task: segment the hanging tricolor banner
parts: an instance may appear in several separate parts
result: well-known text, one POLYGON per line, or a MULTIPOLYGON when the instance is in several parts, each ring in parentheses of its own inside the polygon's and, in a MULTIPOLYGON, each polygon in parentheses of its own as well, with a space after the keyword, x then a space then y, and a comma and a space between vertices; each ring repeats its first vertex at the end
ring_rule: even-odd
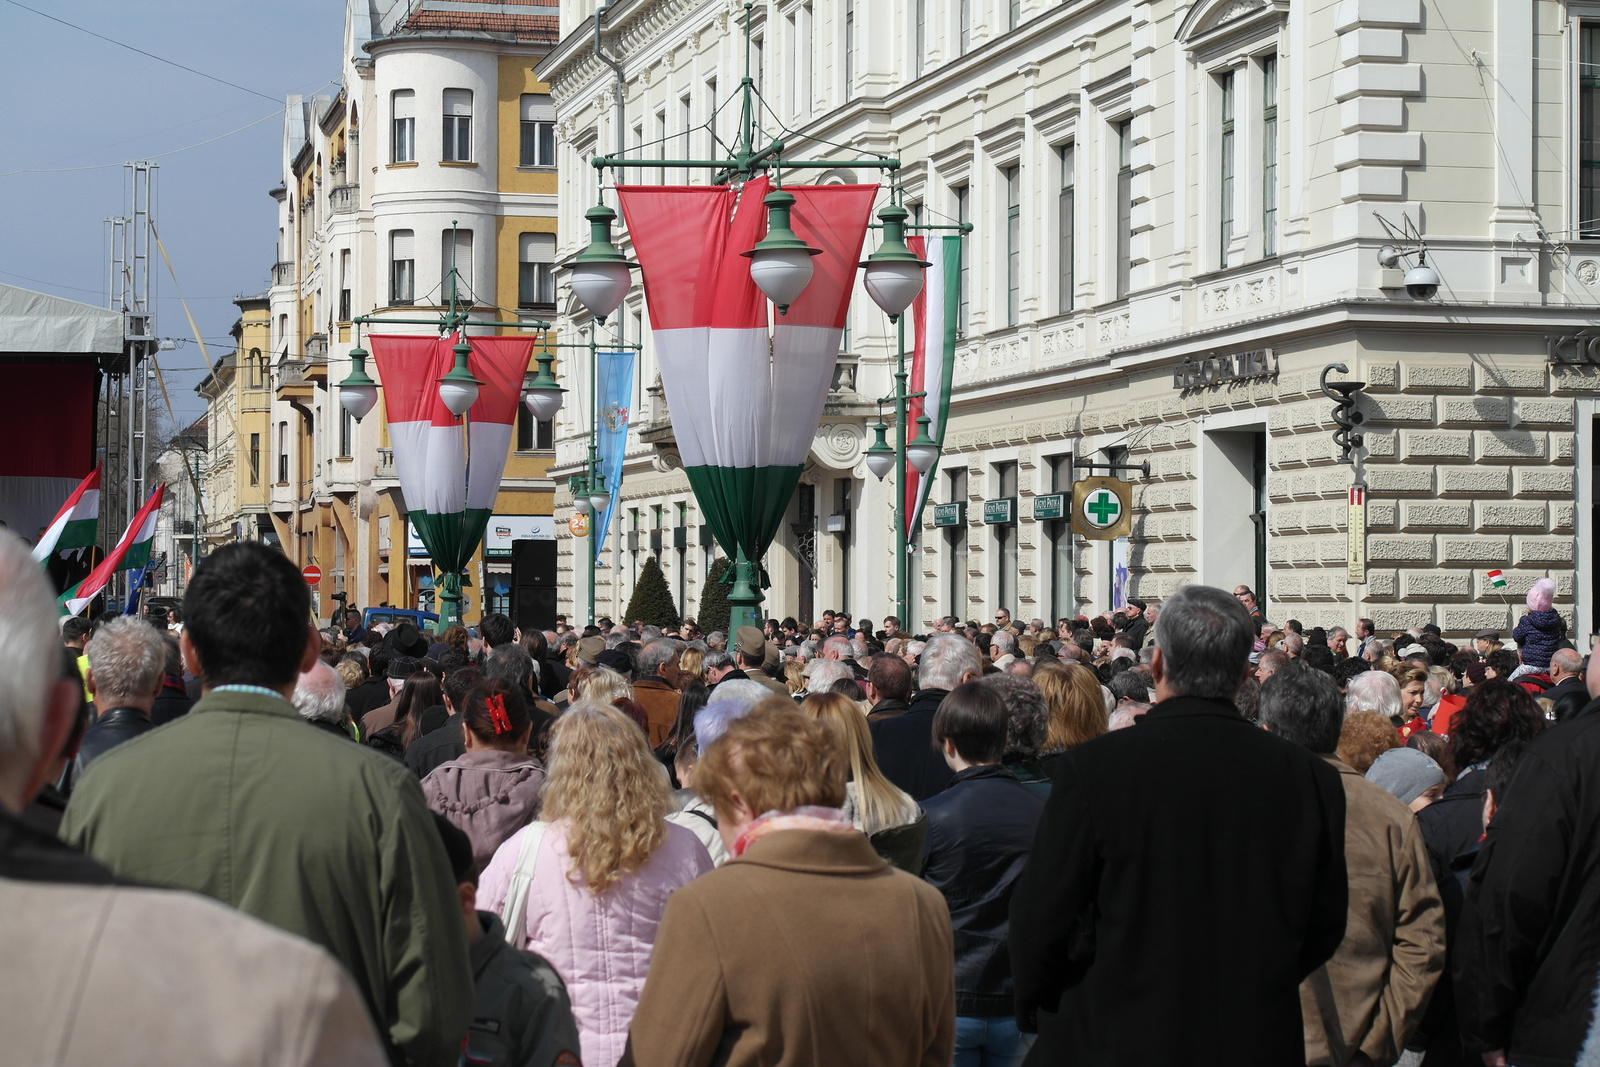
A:
MULTIPOLYGON (((925 286, 913 302, 914 347, 907 392, 928 394, 908 401, 907 437, 915 436, 918 418, 925 412, 930 416, 929 436, 943 448, 954 369, 959 306, 959 276, 963 241, 958 235, 935 238, 929 255, 929 239, 921 235, 908 237, 906 243, 915 256, 932 264, 925 272, 925 286)), ((922 511, 938 471, 937 464, 924 475, 907 462, 901 478, 905 493, 906 537, 913 542, 920 527, 922 511)))
POLYGON ((149 561, 160 508, 164 495, 165 484, 158 484, 154 491, 135 515, 117 544, 78 586, 64 594, 60 601, 69 615, 78 615, 109 585, 116 572, 129 569, 141 571, 149 561))
POLYGON ((440 399, 437 381, 452 369, 454 337, 378 335, 369 338, 383 392, 396 473, 409 515, 435 568, 445 576, 445 589, 459 589, 459 574, 471 559, 490 519, 514 433, 524 377, 532 359, 533 337, 470 337, 469 368, 481 383, 478 399, 467 413, 467 432, 440 399))
POLYGON ((796 199, 790 223, 797 236, 823 253, 814 257, 812 281, 769 331, 769 308, 741 253, 754 247, 766 232, 768 180, 762 176, 738 188, 723 186, 618 187, 618 196, 644 280, 661 376, 684 469, 714 536, 729 556, 759 563, 778 528, 807 458, 833 375, 871 208, 879 188, 874 185, 787 186, 796 199))
POLYGON ((635 355, 631 350, 597 352, 597 417, 599 424, 597 451, 600 469, 609 499, 591 542, 594 559, 598 560, 616 508, 622 482, 632 395, 635 355))
POLYGON ((96 543, 102 469, 97 465, 72 493, 41 536, 32 553, 33 560, 42 563, 58 552, 87 548, 96 543))

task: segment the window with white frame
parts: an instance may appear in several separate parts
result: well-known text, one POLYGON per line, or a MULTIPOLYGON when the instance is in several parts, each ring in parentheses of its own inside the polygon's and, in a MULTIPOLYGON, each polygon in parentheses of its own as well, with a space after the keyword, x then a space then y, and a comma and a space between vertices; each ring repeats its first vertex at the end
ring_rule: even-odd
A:
POLYGON ((556 165, 555 152, 555 110, 549 94, 522 94, 520 98, 520 144, 519 165, 523 167, 552 167, 556 165))
POLYGON ((472 124, 472 91, 464 89, 445 89, 443 95, 443 137, 442 160, 448 162, 470 162, 472 158, 471 128, 472 124))
MULTIPOLYGON (((970 235, 961 232, 958 280, 958 309, 957 324, 959 333, 964 334, 967 329, 969 318, 970 280, 970 235)), ((958 223, 969 223, 970 185, 962 184, 951 189, 955 216, 958 223)))
POLYGON ((971 0, 958 0, 957 7, 959 55, 964 55, 968 53, 972 45, 971 32, 972 13, 971 8, 971 0))
POLYGON ((1234 234, 1235 173, 1236 167, 1235 98, 1235 72, 1229 71, 1216 77, 1219 93, 1218 160, 1218 225, 1219 249, 1218 264, 1221 269, 1229 267, 1229 253, 1234 234))
POLYGON ((1115 204, 1115 297, 1120 300, 1127 297, 1131 289, 1132 164, 1131 159, 1132 145, 1131 118, 1116 122, 1114 129, 1114 145, 1117 161, 1115 204))
POLYGON ((415 232, 409 229, 391 231, 390 278, 390 305, 395 306, 412 305, 415 301, 415 232))
POLYGON ((474 303, 473 230, 454 228, 441 231, 441 301, 449 301, 451 294, 451 269, 455 269, 457 281, 456 298, 461 302, 474 303))
POLYGON ((914 76, 920 78, 925 72, 925 65, 928 41, 927 34, 927 10, 928 0, 914 0, 913 64, 914 76))
POLYGON ((1006 252, 1005 268, 1006 276, 1006 326, 1017 326, 1020 312, 1021 252, 1022 239, 1020 220, 1020 166, 1014 165, 1003 170, 1004 185, 1006 194, 1005 218, 1006 252))
POLYGON ((519 239, 519 257, 518 300, 521 307, 553 308, 555 304, 554 265, 556 246, 556 235, 549 233, 523 233, 519 239))
POLYGON ((342 322, 349 322, 352 316, 352 299, 351 250, 347 248, 339 250, 339 297, 338 320, 342 322))
POLYGON ((1578 235, 1584 239, 1600 238, 1600 21, 1585 21, 1579 24, 1578 137, 1578 235))
POLYGON ((1058 254, 1059 258, 1058 279, 1058 314, 1073 311, 1075 300, 1075 252, 1076 218, 1075 195, 1076 171, 1076 147, 1074 142, 1068 142, 1058 150, 1061 180, 1058 195, 1058 254))
POLYGON ((1262 199, 1263 257, 1271 257, 1278 254, 1277 240, 1279 205, 1278 80, 1278 59, 1276 54, 1269 54, 1261 59, 1262 109, 1262 146, 1263 156, 1262 199))
POLYGON ((415 125, 416 121, 415 92, 408 89, 394 91, 391 98, 392 116, 391 161, 395 163, 416 162, 415 125))
POLYGON ((1022 5, 1021 0, 1008 0, 1007 9, 1007 26, 1008 30, 1015 30, 1020 24, 1022 17, 1022 5))
POLYGON ((844 88, 844 97, 847 101, 854 96, 855 52, 856 39, 855 24, 855 0, 844 0, 844 16, 843 20, 844 48, 843 66, 844 88))

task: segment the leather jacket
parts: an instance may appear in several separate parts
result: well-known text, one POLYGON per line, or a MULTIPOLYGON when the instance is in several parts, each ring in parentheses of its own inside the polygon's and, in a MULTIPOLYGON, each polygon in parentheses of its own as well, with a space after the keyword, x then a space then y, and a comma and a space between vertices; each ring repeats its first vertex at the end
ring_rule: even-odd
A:
POLYGON ((83 737, 75 762, 75 778, 79 777, 91 761, 117 745, 155 729, 148 714, 139 709, 128 707, 116 707, 101 713, 87 729, 83 737))

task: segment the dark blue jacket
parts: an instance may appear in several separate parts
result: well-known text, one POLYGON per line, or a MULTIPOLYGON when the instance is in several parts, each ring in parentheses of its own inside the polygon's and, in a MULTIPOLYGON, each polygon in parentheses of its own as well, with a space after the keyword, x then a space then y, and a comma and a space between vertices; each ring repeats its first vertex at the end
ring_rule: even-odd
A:
POLYGON ((1043 797, 1021 784, 1014 773, 1001 765, 985 765, 958 772, 951 787, 922 803, 929 822, 923 878, 945 896, 951 916, 955 957, 956 1012, 961 1016, 1011 1016, 1015 1008, 1008 944, 1009 913, 1012 890, 1026 864, 1045 801, 1043 797))
POLYGON ((940 792, 950 784, 952 773, 932 739, 933 715, 948 692, 941 689, 924 689, 914 694, 909 709, 900 715, 870 723, 876 762, 889 780, 919 802, 940 792))
POLYGON ((1551 658, 1565 636, 1565 623, 1559 613, 1552 609, 1524 614, 1511 635, 1519 644, 1522 663, 1547 669, 1551 658))

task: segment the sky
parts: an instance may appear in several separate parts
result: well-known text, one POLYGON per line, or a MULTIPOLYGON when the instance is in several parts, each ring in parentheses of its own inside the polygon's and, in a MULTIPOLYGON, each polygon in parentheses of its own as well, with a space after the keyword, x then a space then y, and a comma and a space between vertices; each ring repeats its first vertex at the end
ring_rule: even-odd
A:
MULTIPOLYGON (((153 158, 159 163, 156 226, 213 363, 233 347, 229 331, 239 314, 233 298, 265 291, 275 254, 277 204, 267 194, 281 179, 282 108, 285 95, 329 92, 339 73, 344 7, 342 0, 211 0, 0 0, 0 38, 6 45, 0 83, 9 106, 0 110, 0 282, 102 306, 106 303, 107 245, 105 217, 124 214, 124 160, 153 158), (113 44, 25 9, 18 3, 242 88, 232 87, 113 44)), ((156 333, 181 342, 158 356, 180 428, 204 413, 204 402, 192 391, 206 371, 166 266, 155 263, 156 333)))

